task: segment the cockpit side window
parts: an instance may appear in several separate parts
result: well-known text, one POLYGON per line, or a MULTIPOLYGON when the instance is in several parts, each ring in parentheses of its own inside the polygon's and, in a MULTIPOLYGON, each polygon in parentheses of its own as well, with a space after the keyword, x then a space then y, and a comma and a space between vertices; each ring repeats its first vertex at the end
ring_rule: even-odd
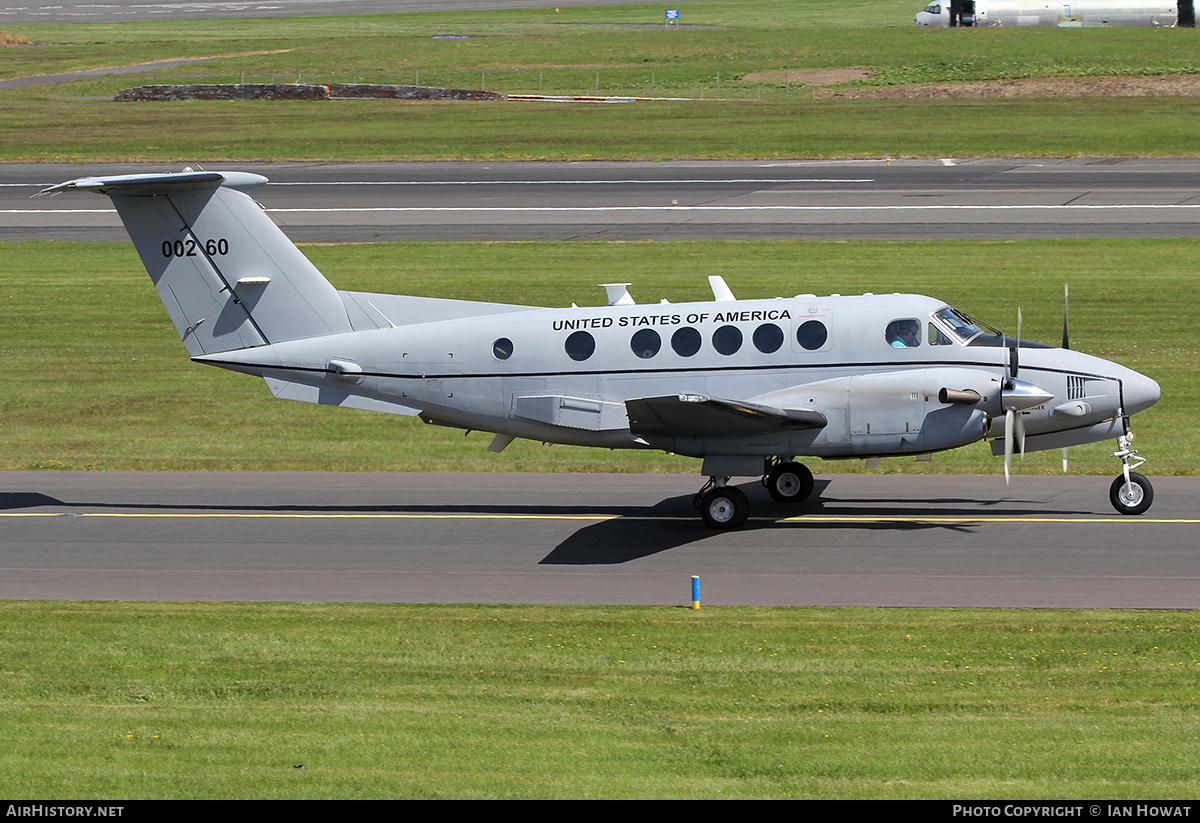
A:
POLYGON ((892 321, 888 324, 885 331, 885 337, 889 345, 896 348, 916 347, 920 345, 920 323, 914 318, 903 318, 892 321))
POLYGON ((927 324, 927 340, 929 345, 938 346, 951 345, 952 341, 939 327, 932 322, 927 324))

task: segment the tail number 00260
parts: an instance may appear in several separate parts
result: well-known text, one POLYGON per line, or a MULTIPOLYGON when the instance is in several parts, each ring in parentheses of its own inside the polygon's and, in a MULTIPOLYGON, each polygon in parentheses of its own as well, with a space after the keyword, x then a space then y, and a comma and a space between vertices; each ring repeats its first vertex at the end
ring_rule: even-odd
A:
POLYGON ((206 240, 202 244, 194 238, 173 240, 164 240, 161 247, 162 255, 167 258, 176 257, 195 257, 202 251, 208 256, 227 255, 229 250, 229 241, 224 238, 206 240))

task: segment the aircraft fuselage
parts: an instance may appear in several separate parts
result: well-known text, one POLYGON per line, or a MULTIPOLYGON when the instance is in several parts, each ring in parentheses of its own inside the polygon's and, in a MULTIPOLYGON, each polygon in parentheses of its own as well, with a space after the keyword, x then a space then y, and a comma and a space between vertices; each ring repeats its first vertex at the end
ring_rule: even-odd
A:
MULTIPOLYGON (((613 448, 656 448, 699 457, 709 453, 839 457, 922 453, 954 448, 1004 431, 995 423, 1009 350, 997 345, 966 345, 935 317, 948 306, 927 296, 891 294, 543 309, 514 308, 513 312, 346 333, 202 356, 196 360, 291 383, 319 386, 327 392, 346 392, 417 411, 429 422, 558 443, 613 448), (766 432, 733 438, 714 436, 647 437, 631 431, 624 403, 650 395, 698 395, 820 410, 829 420, 824 427, 766 432), (917 346, 898 348, 885 338, 889 324, 912 319, 922 328, 917 346), (980 401, 970 404, 939 401, 941 389, 977 391, 980 401)), ((1022 412, 1027 436, 1069 428, 1081 430, 1115 417, 1123 399, 1129 415, 1158 399, 1158 385, 1130 369, 1080 352, 1025 344, 1020 350, 1020 377, 1045 389, 1055 399, 1022 412)))

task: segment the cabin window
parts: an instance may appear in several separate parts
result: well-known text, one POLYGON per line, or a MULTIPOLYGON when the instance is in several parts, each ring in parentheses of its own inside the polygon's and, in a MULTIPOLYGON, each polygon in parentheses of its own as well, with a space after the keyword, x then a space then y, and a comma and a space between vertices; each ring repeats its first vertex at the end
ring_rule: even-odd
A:
POLYGON ((920 345, 920 323, 914 318, 902 318, 891 322, 886 326, 885 335, 887 343, 891 346, 897 348, 916 347, 920 345))
POLYGON ((501 337, 493 343, 492 350, 493 356, 500 361, 507 360, 512 354, 514 349, 511 339, 501 337))
POLYGON ((731 355, 737 352, 741 347, 743 340, 742 332, 736 326, 726 325, 718 328, 713 334, 713 346, 722 355, 731 355))
POLYGON ((569 357, 576 361, 585 361, 595 352, 595 340, 589 332, 583 331, 576 331, 565 340, 565 350, 569 357))
POLYGON ((677 330, 672 336, 671 341, 672 349, 679 355, 683 357, 690 357, 695 355, 701 347, 702 338, 699 332, 695 328, 685 327, 677 330))
POLYGON ((811 351, 819 350, 824 346, 828 338, 828 332, 826 326, 821 321, 811 320, 800 325, 796 333, 797 341, 802 348, 811 351))
POLYGON ((631 349, 638 358, 647 359, 654 357, 659 351, 661 347, 661 339, 659 334, 652 329, 642 329, 635 333, 631 340, 631 349))
POLYGON ((761 325, 755 329, 752 339, 755 346, 762 353, 772 353, 778 350, 782 346, 785 335, 781 328, 774 324, 768 323, 761 325))

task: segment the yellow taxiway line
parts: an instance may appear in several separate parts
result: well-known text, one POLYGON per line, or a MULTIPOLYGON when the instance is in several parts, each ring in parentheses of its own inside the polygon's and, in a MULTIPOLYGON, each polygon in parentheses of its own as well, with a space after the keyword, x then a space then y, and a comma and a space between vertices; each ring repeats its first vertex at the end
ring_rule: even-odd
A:
MULTIPOLYGON (((305 513, 269 512, 257 513, 235 512, 175 513, 95 512, 1 512, 0 518, 50 518, 73 517, 98 518, 167 519, 327 519, 488 520, 606 521, 611 520, 695 520, 686 516, 648 515, 464 513, 422 513, 404 512, 382 513, 305 513)), ((1200 518, 1156 518, 1112 516, 1071 517, 1059 516, 898 516, 805 514, 782 518, 759 517, 752 520, 794 524, 815 523, 939 523, 960 524, 983 523, 1042 523, 1113 524, 1200 524, 1200 518)))

